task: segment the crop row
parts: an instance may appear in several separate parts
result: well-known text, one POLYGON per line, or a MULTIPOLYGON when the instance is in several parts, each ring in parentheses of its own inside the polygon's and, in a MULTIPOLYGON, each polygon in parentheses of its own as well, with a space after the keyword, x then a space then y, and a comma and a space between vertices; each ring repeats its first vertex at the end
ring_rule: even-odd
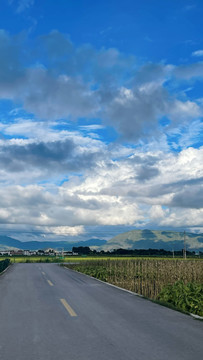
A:
POLYGON ((97 261, 90 261, 74 264, 65 265, 75 270, 79 271, 115 285, 137 293, 151 299, 159 299, 160 293, 169 285, 173 285, 181 282, 183 291, 185 286, 189 284, 199 284, 202 290, 203 278, 203 261, 187 260, 189 261, 181 260, 176 260, 172 261, 164 260, 154 260, 137 259, 133 260, 121 260, 113 261, 109 260, 97 261))

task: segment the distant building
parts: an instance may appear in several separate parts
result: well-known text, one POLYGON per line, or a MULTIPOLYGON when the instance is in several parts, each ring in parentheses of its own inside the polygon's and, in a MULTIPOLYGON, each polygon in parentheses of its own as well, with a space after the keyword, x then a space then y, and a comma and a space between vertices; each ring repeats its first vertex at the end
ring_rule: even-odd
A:
POLYGON ((23 253, 23 255, 28 256, 32 255, 30 254, 30 250, 24 250, 23 253))
POLYGON ((0 250, 0 256, 10 256, 10 250, 0 250))
POLYGON ((51 256, 55 256, 56 254, 56 253, 55 249, 51 248, 47 248, 46 250, 45 248, 45 255, 51 256))
POLYGON ((11 250, 10 253, 11 256, 19 256, 22 255, 20 256, 24 255, 24 250, 11 250))

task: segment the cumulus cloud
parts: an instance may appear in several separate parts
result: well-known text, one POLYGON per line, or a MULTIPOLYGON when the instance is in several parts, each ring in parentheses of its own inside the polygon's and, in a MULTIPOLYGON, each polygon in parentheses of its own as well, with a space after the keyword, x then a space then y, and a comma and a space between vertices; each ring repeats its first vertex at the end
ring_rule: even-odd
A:
POLYGON ((158 123, 158 119, 164 114, 165 104, 167 97, 167 95, 164 89, 158 86, 143 85, 141 88, 137 88, 133 90, 122 87, 108 104, 106 108, 106 113, 105 115, 107 119, 118 131, 125 139, 132 140, 136 140, 150 136, 157 131, 158 123))
POLYGON ((192 119, 197 118, 202 116, 202 109, 196 103, 189 100, 188 100, 184 102, 179 100, 175 100, 172 104, 168 104, 168 113, 171 119, 174 119, 174 121, 180 121, 184 123, 184 120, 188 119, 192 119))
POLYGON ((15 101, 22 101, 25 110, 34 114, 42 119, 53 120, 63 118, 70 118, 74 119, 78 117, 87 116, 93 116, 93 115, 97 109, 97 102, 94 96, 94 92, 91 92, 88 86, 84 85, 80 80, 72 79, 64 75, 62 75, 56 78, 50 75, 46 69, 39 67, 39 68, 27 70, 23 75, 23 76, 16 79, 15 83, 1 82, 0 91, 1 98, 6 98, 15 101))
POLYGON ((38 62, 27 53, 24 59, 22 55, 26 40, 20 36, 13 38, 4 31, 0 31, 0 48, 2 55, 0 61, 0 98, 13 100, 15 109, 20 107, 24 112, 24 116, 17 118, 18 112, 11 110, 8 115, 10 121, 1 120, 0 129, 2 135, 0 141, 0 179, 2 186, 0 190, 1 203, 0 214, 0 222, 6 226, 22 226, 54 236, 70 236, 83 235, 86 226, 106 226, 113 225, 134 226, 138 224, 153 224, 157 226, 190 226, 201 227, 202 195, 201 181, 203 177, 202 168, 203 149, 190 146, 200 138, 202 110, 201 100, 187 98, 187 92, 179 91, 178 85, 181 79, 188 80, 201 77, 203 73, 202 63, 178 66, 151 63, 140 66, 134 57, 122 55, 117 49, 95 49, 89 45, 75 47, 67 35, 54 31, 36 40, 37 45, 28 43, 32 49, 31 54, 37 53, 38 62), (114 142, 115 135, 112 126, 121 137, 114 142), (167 125, 162 124, 163 117, 167 119, 167 125), (108 134, 105 139, 100 134, 108 134), (25 112, 34 114, 26 116, 25 112))
POLYGON ((148 63, 144 65, 139 69, 138 69, 135 75, 135 78, 134 83, 137 84, 163 84, 166 80, 170 78, 173 70, 175 66, 169 65, 151 63, 148 63))
MULTIPOLYGON (((83 134, 60 130, 53 133, 53 130, 48 127, 33 125, 33 123, 28 121, 28 123, 24 130, 24 134, 31 135, 30 133, 33 129, 33 138, 24 139, 20 138, 16 139, 0 140, 0 179, 2 183, 13 183, 23 182, 24 184, 31 183, 35 180, 41 181, 49 179, 62 179, 69 176, 74 173, 80 173, 90 171, 96 166, 97 162, 101 161, 106 154, 108 160, 108 155, 106 147, 99 139, 94 139, 88 135, 82 136, 83 134)), ((18 123, 12 124, 5 127, 4 124, 0 124, 0 128, 7 134, 11 132, 18 134, 21 130, 21 120, 18 127, 18 123)))
POLYGON ((167 216, 163 219, 161 219, 160 224, 162 226, 171 227, 175 228, 176 227, 189 227, 191 226, 195 228, 196 227, 201 227, 202 229, 202 222, 203 210, 201 209, 182 209, 178 208, 178 209, 170 211, 168 211, 167 216))
POLYGON ((159 122, 162 117, 169 117, 171 127, 177 126, 177 122, 184 124, 202 115, 202 107, 194 100, 182 99, 176 94, 171 94, 167 82, 172 81, 174 77, 188 79, 202 76, 202 63, 198 63, 176 67, 171 65, 149 63, 138 67, 135 57, 122 55, 117 49, 104 49, 96 50, 88 44, 77 48, 70 40, 68 36, 55 31, 43 36, 29 46, 33 48, 31 54, 37 54, 36 60, 30 56, 28 51, 24 57, 25 40, 21 35, 15 38, 1 30, 0 37, 0 46, 3 55, 0 61, 0 97, 21 103, 26 111, 35 115, 39 119, 60 121, 61 119, 76 120, 80 118, 99 118, 106 124, 114 127, 124 140, 132 142, 158 135, 161 131, 159 122))
MULTIPOLYGON (((16 80, 20 79, 23 73, 23 67, 20 60, 22 47, 22 40, 20 35, 12 37, 4 30, 0 28, 0 50, 1 54, 0 65, 0 89, 2 90, 3 86, 10 87, 11 90, 13 86, 15 86, 16 80)), ((3 96, 3 93, 0 94, 3 96)))
POLYGON ((199 63, 195 63, 187 65, 181 65, 177 67, 174 71, 174 75, 178 78, 188 80, 194 78, 202 78, 203 76, 203 62, 197 62, 199 63))
POLYGON ((150 210, 150 217, 152 221, 156 222, 165 217, 165 213, 161 205, 153 205, 150 210))
MULTIPOLYGON (((175 194, 170 205, 175 207, 186 208, 194 208, 198 209, 203 208, 203 186, 198 184, 195 186, 189 186, 185 185, 182 190, 181 190, 175 194)), ((203 182, 203 178, 202 177, 201 182, 203 182)))
POLYGON ((149 180, 154 177, 156 177, 159 173, 159 169, 157 168, 156 167, 143 165, 138 171, 138 175, 137 176, 140 181, 149 180))
MULTIPOLYGON (((68 160, 72 155, 74 151, 74 145, 72 141, 68 140, 64 142, 60 142, 42 143, 44 142, 25 144, 23 147, 23 144, 14 144, 7 146, 3 146, 1 150, 0 157, 0 163, 1 169, 5 169, 8 171, 14 172, 23 171, 25 167, 29 168, 36 167, 46 169, 53 169, 53 171, 57 171, 59 167, 67 166, 66 172, 68 169, 68 160)), ((74 162, 73 164, 75 169, 74 162)))
POLYGON ((1 224, 13 225, 26 224, 36 230, 40 229, 41 233, 65 236, 77 234, 82 234, 86 226, 126 225, 131 226, 138 224, 152 224, 156 226, 168 226, 172 227, 191 226, 202 227, 201 183, 203 178, 201 161, 202 157, 202 149, 187 149, 178 154, 165 154, 161 152, 149 153, 134 150, 135 155, 117 160, 98 161, 95 165, 93 171, 84 172, 82 177, 74 176, 60 186, 54 185, 50 188, 46 184, 21 186, 17 185, 7 186, 0 189, 1 203, 0 220, 1 224), (140 177, 140 168, 145 166, 145 161, 147 165, 144 175, 140 177), (155 167, 158 171, 152 174, 150 167, 155 167))

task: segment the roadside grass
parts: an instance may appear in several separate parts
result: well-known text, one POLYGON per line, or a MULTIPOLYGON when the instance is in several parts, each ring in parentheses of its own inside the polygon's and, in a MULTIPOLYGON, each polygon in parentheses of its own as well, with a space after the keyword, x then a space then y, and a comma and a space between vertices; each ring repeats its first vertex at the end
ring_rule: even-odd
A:
POLYGON ((3 259, 5 260, 0 260, 0 275, 10 264, 10 260, 8 259, 3 259))

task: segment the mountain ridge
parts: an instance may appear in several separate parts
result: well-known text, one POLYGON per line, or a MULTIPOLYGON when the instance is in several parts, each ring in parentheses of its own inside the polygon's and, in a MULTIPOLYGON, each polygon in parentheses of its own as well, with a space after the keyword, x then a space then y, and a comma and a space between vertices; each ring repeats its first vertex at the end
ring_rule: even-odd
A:
MULTIPOLYGON (((120 248, 127 249, 150 249, 178 250, 182 250, 184 246, 184 232, 153 230, 143 229, 145 230, 133 230, 119 234, 108 241, 96 238, 89 239, 89 240, 71 242, 65 241, 32 241, 22 242, 19 240, 6 236, 0 236, 0 250, 16 249, 27 250, 35 250, 49 248, 57 249, 62 248, 65 250, 72 250, 72 247, 87 246, 93 249, 100 250, 109 251, 120 248)), ((187 249, 193 251, 203 251, 203 234, 186 233, 186 241, 187 249)))
POLYGON ((52 248, 56 249, 58 248, 62 248, 67 251, 72 250, 72 247, 77 246, 75 247, 82 246, 102 246, 105 242, 106 244, 106 240, 94 239, 87 240, 75 242, 61 241, 34 241, 22 242, 19 240, 17 240, 7 236, 0 236, 0 250, 7 250, 13 248, 23 250, 35 250, 47 248, 52 248))
MULTIPOLYGON (((182 232, 144 229, 145 230, 133 230, 123 233, 117 235, 111 239, 107 241, 108 242, 99 248, 106 251, 108 250, 111 251, 111 250, 120 248, 131 249, 150 249, 148 248, 156 249, 175 250, 179 250, 183 249, 184 245, 184 233, 182 232)), ((188 250, 203 250, 203 234, 186 233, 186 245, 188 250)))

